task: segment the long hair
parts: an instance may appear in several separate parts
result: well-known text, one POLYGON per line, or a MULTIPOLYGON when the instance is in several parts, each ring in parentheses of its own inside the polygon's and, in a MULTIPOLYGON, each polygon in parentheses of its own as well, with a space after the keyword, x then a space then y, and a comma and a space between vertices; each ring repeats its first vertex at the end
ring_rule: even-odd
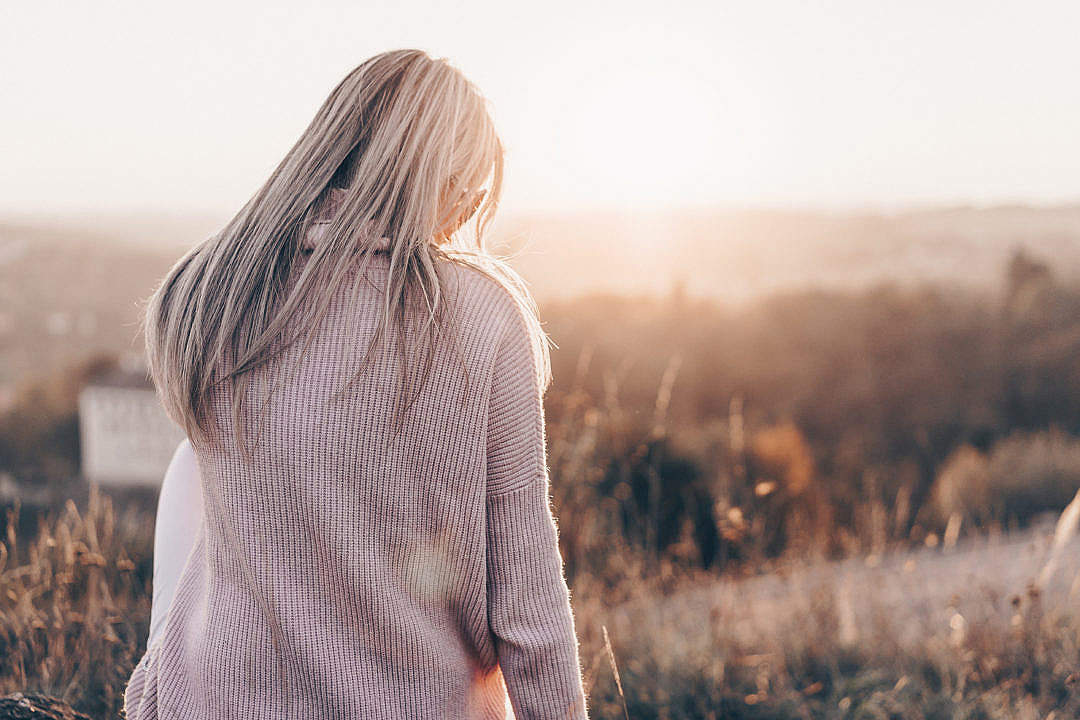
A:
POLYGON ((531 331, 538 375, 545 390, 550 380, 549 341, 538 321, 535 304, 520 277, 486 248, 485 234, 498 206, 502 188, 504 151, 481 93, 457 68, 420 50, 406 49, 377 54, 354 69, 333 89, 306 130, 264 184, 220 232, 196 245, 175 264, 148 300, 143 318, 149 371, 167 413, 193 439, 208 439, 208 395, 220 383, 230 383, 233 415, 238 441, 243 446, 243 399, 256 369, 302 338, 305 351, 332 298, 350 269, 357 267, 353 290, 359 287, 377 240, 389 241, 389 271, 375 337, 364 356, 361 373, 378 345, 394 342, 403 371, 393 414, 398 428, 431 368, 436 341, 455 327, 440 259, 468 265, 499 281, 518 304, 531 331), (345 197, 295 284, 286 285, 306 233, 334 194, 345 197), (473 218, 471 240, 463 240, 466 219, 473 218))

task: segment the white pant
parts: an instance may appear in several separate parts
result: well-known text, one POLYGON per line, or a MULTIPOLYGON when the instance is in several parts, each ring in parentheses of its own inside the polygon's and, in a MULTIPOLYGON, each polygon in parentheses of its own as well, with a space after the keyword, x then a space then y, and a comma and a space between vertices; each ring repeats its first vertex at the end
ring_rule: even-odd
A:
POLYGON ((203 512, 203 500, 200 476, 195 454, 189 440, 184 439, 177 448, 164 477, 158 500, 153 557, 153 590, 150 629, 147 647, 151 646, 163 629, 182 572, 193 547, 203 512))

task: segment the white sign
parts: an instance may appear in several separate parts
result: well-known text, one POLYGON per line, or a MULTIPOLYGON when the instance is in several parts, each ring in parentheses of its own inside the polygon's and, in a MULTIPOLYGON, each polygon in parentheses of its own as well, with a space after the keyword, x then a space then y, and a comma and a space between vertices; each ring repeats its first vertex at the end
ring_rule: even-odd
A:
POLYGON ((105 485, 144 486, 159 486, 178 444, 185 438, 184 432, 167 417, 154 390, 147 389, 89 385, 82 390, 79 397, 79 416, 82 468, 83 474, 88 480, 105 485))

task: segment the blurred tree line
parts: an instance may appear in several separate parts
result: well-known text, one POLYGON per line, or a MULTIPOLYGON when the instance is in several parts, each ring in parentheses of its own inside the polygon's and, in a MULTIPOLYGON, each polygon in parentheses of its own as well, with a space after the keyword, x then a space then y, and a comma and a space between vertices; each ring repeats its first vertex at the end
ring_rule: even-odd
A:
POLYGON ((548 399, 551 460, 569 566, 592 571, 609 565, 613 537, 646 558, 700 567, 751 564, 786 553, 830 555, 879 552, 896 543, 939 543, 950 523, 959 528, 1024 525, 1040 512, 1060 510, 1080 487, 1080 342, 1080 288, 1057 283, 1049 267, 1019 249, 1010 260, 996 298, 955 287, 881 285, 856 294, 809 290, 777 295, 742 308, 728 308, 675 293, 664 302, 618 297, 592 298, 544 307, 546 327, 560 347, 553 359, 556 380, 548 399))
MULTIPOLYGON (((568 572, 614 578, 636 569, 746 567, 783 554, 824 555, 881 551, 894 543, 937 543, 950 523, 963 529, 1025 523, 1041 511, 1060 509, 1080 486, 1080 368, 1080 289, 1059 283, 1047 265, 1018 250, 1007 268, 996 298, 955 287, 881 285, 857 294, 810 290, 780 294, 739 308, 674 293, 668 298, 590 297, 544 306, 540 315, 558 347, 553 354, 555 380, 547 398, 549 462, 568 572)), ((95 357, 60 375, 27 381, 0 419, 0 472, 35 485, 70 483, 78 474, 77 392, 89 378, 115 364, 109 357, 95 357)))

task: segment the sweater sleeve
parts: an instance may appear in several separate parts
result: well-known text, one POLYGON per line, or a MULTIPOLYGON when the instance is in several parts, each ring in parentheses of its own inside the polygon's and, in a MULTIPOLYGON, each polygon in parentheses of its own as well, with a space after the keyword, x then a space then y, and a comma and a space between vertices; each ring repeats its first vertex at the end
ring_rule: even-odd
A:
POLYGON ((493 373, 488 426, 488 488, 486 502, 488 577, 488 619, 516 720, 561 719, 581 720, 587 718, 574 621, 558 543, 558 530, 550 507, 542 393, 531 343, 523 322, 513 322, 498 347, 493 373))

